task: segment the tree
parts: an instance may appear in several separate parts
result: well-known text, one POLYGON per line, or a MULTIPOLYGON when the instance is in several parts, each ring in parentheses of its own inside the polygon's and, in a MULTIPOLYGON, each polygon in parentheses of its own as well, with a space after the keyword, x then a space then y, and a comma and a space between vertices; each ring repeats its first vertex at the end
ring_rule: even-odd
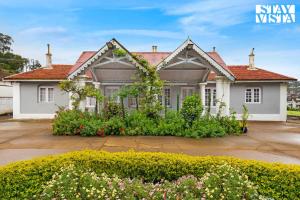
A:
MULTIPOLYGON (((80 101, 85 100, 87 96, 88 97, 92 97, 96 99, 96 105, 103 100, 103 97, 99 90, 94 87, 95 86, 90 85, 86 85, 83 87, 79 86, 76 82, 77 81, 69 80, 64 80, 59 83, 59 88, 64 91, 72 94, 71 95, 72 104, 75 110, 78 110, 79 108, 80 101)), ((97 107, 96 110, 97 112, 97 107)))
POLYGON ((0 68, 4 71, 11 74, 19 72, 26 68, 30 70, 35 69, 41 67, 41 65, 37 60, 29 62, 29 59, 23 57, 17 54, 12 53, 11 44, 12 46, 13 40, 9 35, 6 35, 2 33, 0 33, 0 68))
POLYGON ((4 33, 0 33, 0 51, 1 53, 10 52, 11 50, 11 45, 13 42, 12 38, 8 35, 2 34, 4 33))

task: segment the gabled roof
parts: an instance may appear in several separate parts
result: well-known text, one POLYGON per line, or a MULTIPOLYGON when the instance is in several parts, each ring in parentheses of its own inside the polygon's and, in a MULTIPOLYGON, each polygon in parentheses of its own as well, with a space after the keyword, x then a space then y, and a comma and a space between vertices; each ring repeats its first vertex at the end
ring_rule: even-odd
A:
POLYGON ((40 68, 27 72, 20 73, 5 77, 4 80, 25 80, 23 79, 30 80, 61 80, 66 79, 67 76, 69 72, 73 65, 59 64, 53 64, 51 68, 40 68))
MULTIPOLYGON (((69 73, 68 78, 73 78, 75 77, 83 71, 95 61, 101 56, 109 50, 108 43, 111 43, 117 48, 125 50, 128 54, 130 62, 132 62, 135 66, 140 68, 140 69, 144 70, 144 67, 139 64, 138 62, 126 48, 120 43, 115 39, 114 38, 108 42, 93 55, 85 61, 81 63, 77 64, 80 65, 76 68, 74 67, 69 73)), ((84 58, 80 59, 83 60, 83 59, 84 58)), ((82 56, 84 56, 83 54, 82 56)))
MULTIPOLYGON (((51 68, 40 68, 29 72, 21 73, 5 77, 4 80, 10 81, 15 80, 61 80, 65 79, 70 78, 70 75, 74 75, 77 73, 79 73, 87 67, 94 61, 95 61, 100 54, 106 51, 107 44, 98 51, 86 51, 82 52, 74 65, 57 64, 53 64, 51 68)), ((268 81, 266 80, 275 81, 293 81, 297 79, 272 72, 259 68, 255 70, 249 70, 247 65, 227 65, 222 58, 217 52, 205 52, 193 43, 193 47, 206 59, 218 69, 231 76, 235 78, 236 81, 268 81)), ((184 44, 179 47, 173 52, 130 52, 117 41, 114 39, 110 40, 118 47, 116 48, 121 48, 127 51, 134 64, 138 65, 137 61, 132 57, 132 54, 140 55, 144 57, 150 64, 159 67, 163 67, 163 63, 168 62, 172 57, 176 55, 175 53, 179 51, 184 49, 186 44, 192 42, 190 39, 186 40, 184 44)), ((213 72, 209 74, 208 80, 215 80, 216 73, 213 72)), ((91 71, 86 71, 86 75, 90 78, 92 78, 91 71)))

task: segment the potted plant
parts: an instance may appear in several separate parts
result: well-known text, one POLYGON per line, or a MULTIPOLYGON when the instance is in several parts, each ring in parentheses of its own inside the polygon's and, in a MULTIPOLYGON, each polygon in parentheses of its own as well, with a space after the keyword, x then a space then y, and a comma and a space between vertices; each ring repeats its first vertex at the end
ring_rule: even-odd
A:
POLYGON ((248 129, 247 126, 249 114, 248 108, 244 105, 243 106, 243 110, 241 124, 241 129, 243 133, 247 133, 248 129))

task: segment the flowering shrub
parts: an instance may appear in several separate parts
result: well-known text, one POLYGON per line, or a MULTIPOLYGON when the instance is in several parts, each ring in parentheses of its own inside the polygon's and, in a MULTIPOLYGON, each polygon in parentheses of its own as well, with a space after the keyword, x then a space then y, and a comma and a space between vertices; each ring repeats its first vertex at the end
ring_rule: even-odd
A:
POLYGON ((62 168, 51 177, 53 178, 44 185, 43 192, 39 195, 39 199, 51 200, 54 199, 59 200, 72 199, 146 199, 201 199, 228 199, 232 200, 239 199, 262 199, 258 194, 257 189, 248 179, 247 177, 234 168, 227 164, 211 169, 209 173, 206 173, 204 177, 200 179, 192 175, 183 176, 176 180, 171 182, 166 180, 162 180, 156 183, 148 182, 144 182, 140 179, 120 178, 115 175, 109 176, 105 173, 98 174, 91 170, 79 168, 72 164, 62 168))
POLYGON ((202 177, 203 189, 206 199, 212 200, 219 199, 228 199, 232 200, 249 199, 264 199, 258 194, 257 189, 251 181, 249 181, 247 176, 243 174, 237 169, 227 164, 224 164, 213 168, 202 177))
POLYGON ((208 156, 204 157, 165 153, 135 152, 123 152, 111 153, 100 151, 79 151, 53 156, 48 156, 27 161, 21 161, 4 166, 0 166, 0 200, 17 199, 32 199, 33 196, 40 194, 43 190, 42 186, 52 179, 53 174, 59 171, 61 167, 73 164, 80 167, 85 170, 92 169, 98 176, 104 172, 110 176, 115 174, 122 178, 130 177, 140 179, 147 182, 157 182, 162 179, 167 180, 172 182, 185 175, 190 174, 199 178, 204 177, 207 172, 211 173, 212 167, 227 163, 235 168, 239 169, 241 173, 247 175, 249 180, 257 186, 258 194, 275 199, 299 199, 300 193, 300 166, 296 165, 290 165, 249 160, 243 160, 230 157, 212 157, 208 156))

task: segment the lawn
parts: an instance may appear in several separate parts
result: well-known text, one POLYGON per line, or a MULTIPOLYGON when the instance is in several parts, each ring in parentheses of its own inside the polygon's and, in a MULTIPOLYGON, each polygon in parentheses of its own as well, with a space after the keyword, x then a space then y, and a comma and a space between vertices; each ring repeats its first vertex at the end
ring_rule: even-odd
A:
POLYGON ((287 111, 288 115, 291 116, 299 116, 300 118, 300 111, 287 111))

